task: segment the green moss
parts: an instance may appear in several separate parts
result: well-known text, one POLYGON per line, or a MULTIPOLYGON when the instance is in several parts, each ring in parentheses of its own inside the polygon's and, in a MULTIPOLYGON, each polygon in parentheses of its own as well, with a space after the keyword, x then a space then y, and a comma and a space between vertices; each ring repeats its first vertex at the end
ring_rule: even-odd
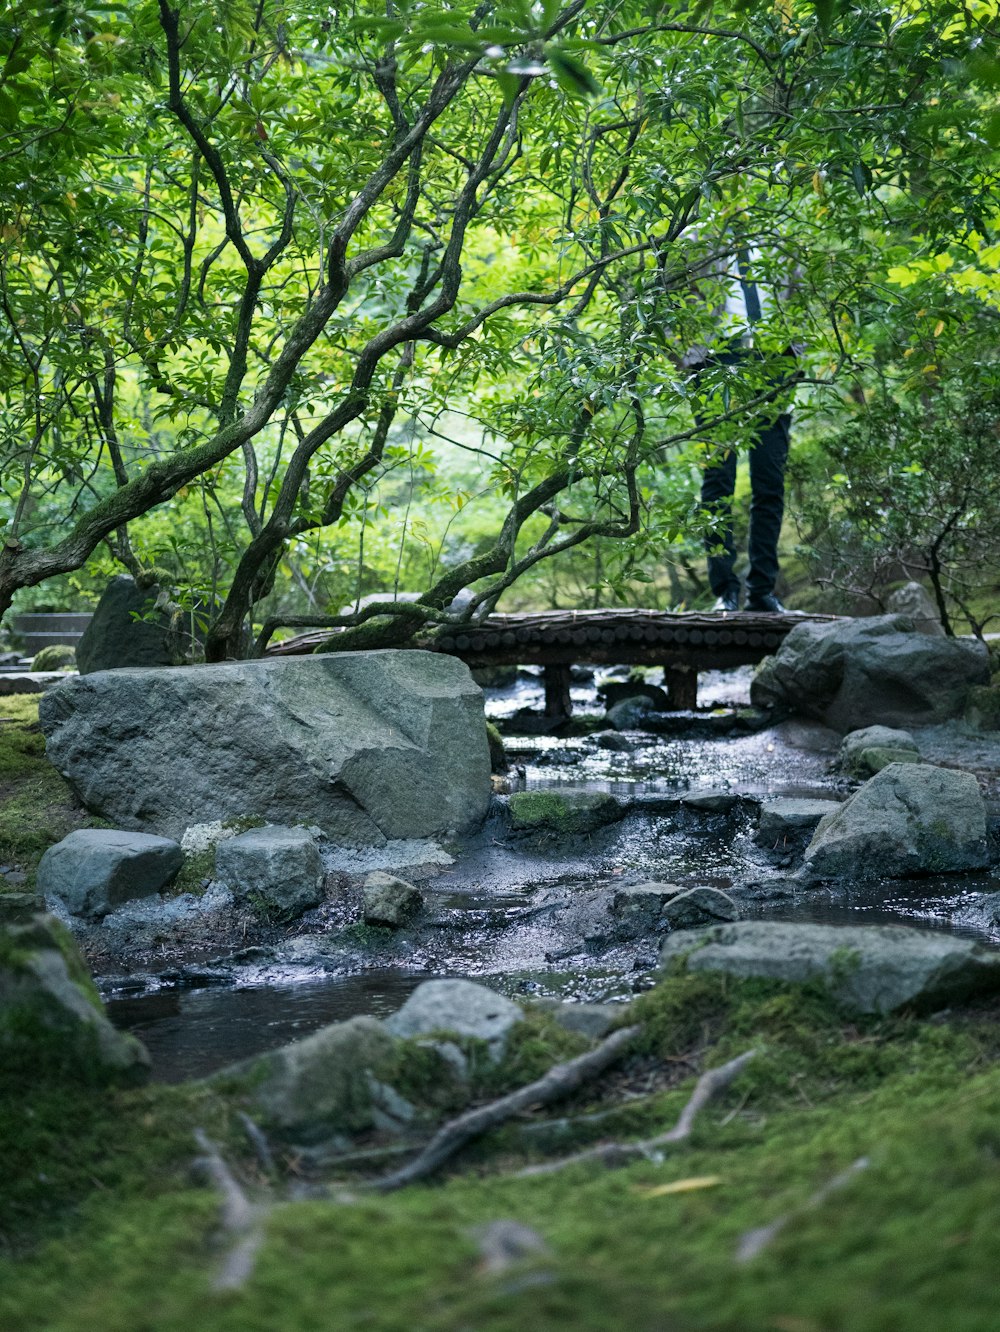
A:
POLYGON ((247 815, 223 821, 222 826, 238 835, 256 828, 267 826, 268 820, 261 816, 247 815))
POLYGON ((613 796, 598 792, 575 792, 570 796, 553 790, 517 792, 508 797, 512 828, 516 831, 548 830, 561 834, 588 832, 621 818, 624 810, 613 796))
MULTIPOLYGON (((36 1236, 61 1217, 64 1231, 33 1251, 0 1258, 0 1324, 28 1332, 189 1332, 310 1332, 324 1328, 419 1329, 424 1332, 634 1328, 644 1332, 991 1332, 996 1325, 995 1273, 1000 1255, 1000 1031, 994 1008, 952 1014, 948 1022, 844 1021, 820 990, 678 972, 635 1001, 623 1019, 646 1023, 638 1064, 620 1069, 552 1114, 581 1114, 609 1083, 634 1096, 651 1072, 683 1057, 706 1068, 751 1045, 765 1050, 731 1089, 703 1111, 688 1142, 616 1172, 584 1165, 551 1176, 520 1178, 510 1171, 526 1159, 508 1132, 502 1157, 483 1150, 449 1179, 376 1198, 352 1182, 351 1196, 278 1204, 266 1218, 264 1243, 245 1285, 231 1292, 212 1291, 220 1256, 217 1195, 190 1187, 191 1129, 199 1123, 219 1142, 252 1195, 255 1175, 225 1102, 205 1088, 152 1088, 141 1093, 85 1095, 22 1086, 12 1149, 15 1172, 0 1172, 0 1213, 36 1236), (471 1228, 501 1218, 512 1218, 540 1234, 547 1251, 494 1278, 483 1272, 471 1228), (784 1215, 792 1218, 761 1256, 742 1268, 733 1261, 740 1235, 784 1215), (806 1206, 819 1189, 861 1156, 871 1165, 815 1207, 806 1206), (653 1193, 662 1183, 706 1176, 717 1184, 672 1196, 653 1193)), ((645 1136, 671 1126, 692 1091, 693 1073, 681 1085, 633 1100, 594 1133, 645 1136)), ((562 1039, 531 1018, 523 1034, 524 1075, 568 1052, 545 1043, 562 1039)))
POLYGON ((55 644, 41 649, 33 658, 31 670, 40 672, 45 671, 74 670, 76 666, 76 656, 75 649, 70 645, 55 644))
POLYGON ((200 894, 215 873, 215 847, 210 847, 203 851, 185 855, 181 869, 170 887, 171 894, 191 893, 200 894))
POLYGON ((502 737, 497 727, 491 722, 487 721, 486 726, 487 737, 489 748, 491 771, 495 773, 502 773, 508 771, 508 763, 502 737))
POLYGON ((29 887, 38 861, 46 850, 78 827, 106 827, 106 822, 83 813, 67 783, 45 757, 44 738, 38 728, 38 695, 14 695, 0 698, 0 860, 18 865, 29 872, 29 887))

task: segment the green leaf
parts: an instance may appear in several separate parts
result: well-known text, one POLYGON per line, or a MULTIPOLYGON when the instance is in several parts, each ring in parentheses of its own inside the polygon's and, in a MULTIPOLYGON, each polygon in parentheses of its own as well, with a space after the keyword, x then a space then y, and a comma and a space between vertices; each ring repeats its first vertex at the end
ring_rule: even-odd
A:
POLYGON ((506 71, 499 71, 496 76, 503 98, 506 107, 511 107, 518 94, 521 84, 521 77, 506 71))
POLYGON ((851 168, 851 174, 853 182, 859 194, 863 196, 873 187, 873 175, 866 163, 859 159, 851 168))
POLYGON ((546 58, 562 90, 571 96, 582 97, 600 96, 603 91, 601 85, 582 63, 566 54, 561 48, 555 46, 546 48, 546 58))
POLYGON ((825 38, 829 35, 838 9, 838 0, 813 0, 813 4, 816 14, 818 27, 821 35, 825 38))

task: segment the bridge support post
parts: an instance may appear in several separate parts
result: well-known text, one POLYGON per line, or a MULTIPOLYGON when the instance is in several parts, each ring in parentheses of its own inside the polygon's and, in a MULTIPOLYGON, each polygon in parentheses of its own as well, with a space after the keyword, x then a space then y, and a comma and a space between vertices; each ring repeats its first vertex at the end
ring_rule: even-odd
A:
POLYGON ((676 711, 686 711, 695 710, 697 706, 697 671, 695 667, 680 663, 672 663, 663 666, 663 682, 667 691, 670 708, 676 711))
POLYGON ((570 694, 571 668, 566 665, 546 664, 544 668, 544 676, 545 699, 544 716, 549 717, 569 718, 573 709, 570 694))

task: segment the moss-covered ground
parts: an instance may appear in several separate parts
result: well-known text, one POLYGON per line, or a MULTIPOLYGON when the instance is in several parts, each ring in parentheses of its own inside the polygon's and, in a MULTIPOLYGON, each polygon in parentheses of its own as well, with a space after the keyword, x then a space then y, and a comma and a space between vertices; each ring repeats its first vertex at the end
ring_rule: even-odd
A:
MULTIPOLYGON (((66 782, 45 757, 45 742, 38 726, 38 695, 0 696, 0 864, 27 873, 31 882, 38 862, 45 850, 77 828, 107 826, 82 810, 66 782)), ((0 892, 6 886, 0 874, 0 892)))
MULTIPOLYGON (((320 1329, 723 1329, 738 1332, 990 1332, 996 1328, 1000 1235, 1000 1025, 996 1005, 953 1012, 938 1020, 848 1021, 817 990, 677 974, 632 1004, 644 1028, 632 1056, 590 1090, 545 1114, 577 1117, 599 1109, 601 1136, 637 1140, 670 1126, 691 1092, 694 1072, 752 1046, 761 1052, 737 1082, 701 1115, 689 1142, 618 1171, 582 1164, 549 1176, 517 1177, 516 1170, 539 1155, 521 1120, 459 1156, 442 1179, 377 1198, 364 1192, 357 1175, 324 1196, 290 1201, 301 1163, 280 1153, 283 1179, 270 1185, 264 1245, 244 1286, 227 1292, 212 1289, 221 1255, 216 1195, 191 1177, 196 1124, 215 1138, 252 1196, 263 1197, 264 1185, 237 1120, 217 1094, 195 1086, 125 1092, 25 1078, 23 1068, 0 1081, 0 1121, 5 1125, 0 1210, 0 1326, 27 1332, 174 1332, 315 1332, 320 1329), (533 1227, 548 1250, 493 1275, 484 1271, 472 1228, 502 1218, 533 1227), (758 1258, 741 1265, 734 1258, 741 1234, 788 1214, 790 1221, 758 1258), (815 1206, 807 1205, 818 1189, 863 1156, 871 1164, 815 1206), (660 1186, 686 1181, 694 1186, 667 1193, 660 1186)), ((521 1078, 564 1052, 546 1046, 540 1026, 519 1052, 521 1078)), ((593 1138, 599 1129, 585 1122, 573 1146, 593 1138)))

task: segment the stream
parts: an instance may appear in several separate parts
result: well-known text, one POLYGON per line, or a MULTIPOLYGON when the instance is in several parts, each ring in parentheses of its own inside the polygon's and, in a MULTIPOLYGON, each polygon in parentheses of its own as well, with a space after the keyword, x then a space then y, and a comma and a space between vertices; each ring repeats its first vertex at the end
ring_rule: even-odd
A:
MULTIPOLYGON (((792 721, 752 734, 727 732, 737 709, 747 705, 751 668, 705 673, 699 681, 699 708, 676 735, 628 733, 628 752, 607 749, 578 721, 570 738, 523 733, 538 726, 543 691, 539 673, 522 670, 506 688, 486 690, 487 714, 501 726, 511 767, 511 790, 607 791, 626 809, 625 818, 585 835, 512 834, 500 797, 482 833, 456 846, 401 842, 374 854, 325 847, 325 860, 338 888, 329 901, 286 928, 249 929, 224 898, 139 904, 110 916, 86 944, 113 1021, 140 1036, 153 1057, 154 1077, 167 1082, 196 1077, 362 1012, 382 1017, 400 1006, 415 986, 432 975, 479 978, 515 998, 621 1002, 653 983, 661 936, 626 930, 611 909, 616 890, 652 879, 688 886, 711 885, 731 894, 745 917, 841 923, 900 923, 969 934, 1000 947, 1000 927, 980 903, 1000 890, 1000 871, 804 889, 788 881, 799 860, 762 850, 753 840, 760 800, 780 795, 839 800, 852 788, 829 770, 841 737, 814 722, 792 721), (361 926, 360 885, 369 869, 392 868, 423 891, 426 906, 412 925, 398 932, 361 926)), ((1000 823, 1000 748, 993 739, 967 734, 958 723, 913 731, 925 757, 974 770, 985 783, 994 834, 1000 823)), ((582 670, 573 686, 574 719, 602 716, 594 679, 582 670)))

